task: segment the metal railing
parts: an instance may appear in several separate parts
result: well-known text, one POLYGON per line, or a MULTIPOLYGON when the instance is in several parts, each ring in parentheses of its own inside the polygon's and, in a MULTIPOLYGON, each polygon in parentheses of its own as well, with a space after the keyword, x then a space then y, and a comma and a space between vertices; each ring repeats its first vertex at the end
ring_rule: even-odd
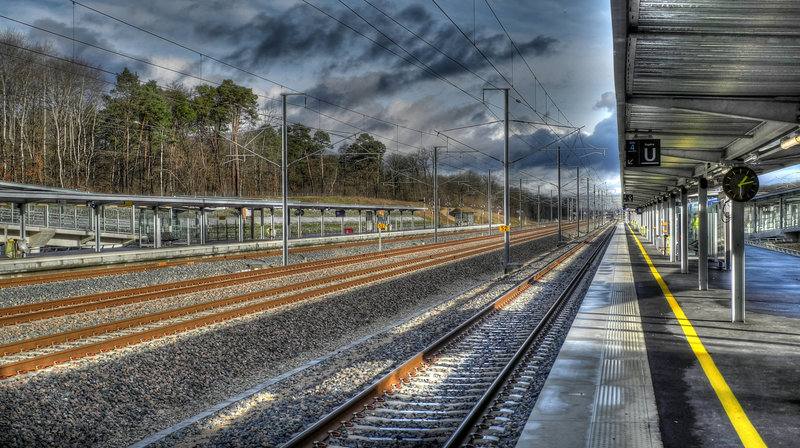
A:
POLYGON ((793 249, 784 247, 768 242, 756 240, 746 240, 745 244, 756 247, 758 247, 794 256, 800 257, 800 250, 793 249))
MULTIPOLYGON (((88 231, 94 231, 90 208, 72 205, 26 204, 26 225, 60 229, 88 231)), ((104 207, 102 211, 103 215, 101 219, 101 231, 105 232, 130 234, 134 232, 131 225, 131 217, 132 209, 128 207, 104 207)), ((20 214, 18 208, 11 206, 2 206, 0 210, 0 225, 20 225, 20 214)))

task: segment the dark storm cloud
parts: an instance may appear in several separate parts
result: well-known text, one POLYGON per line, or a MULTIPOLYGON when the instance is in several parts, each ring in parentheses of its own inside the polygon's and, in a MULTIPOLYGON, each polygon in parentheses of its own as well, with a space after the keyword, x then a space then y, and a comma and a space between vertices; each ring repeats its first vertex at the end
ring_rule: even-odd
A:
POLYGON ((550 54, 555 52, 555 47, 558 43, 557 39, 550 37, 540 35, 518 46, 520 51, 524 55, 531 55, 540 56, 546 54, 550 54))
POLYGON ((616 101, 615 96, 613 92, 606 92, 602 94, 601 99, 597 101, 593 107, 594 110, 605 109, 611 112, 616 112, 616 101))
POLYGON ((237 26, 220 23, 207 27, 202 32, 212 38, 223 39, 242 46, 231 54, 232 58, 253 67, 267 65, 272 61, 330 54, 345 48, 351 37, 338 29, 339 25, 330 19, 312 11, 307 7, 299 5, 291 8, 280 15, 258 14, 250 22, 237 26), (254 40, 251 36, 258 36, 254 40))
MULTIPOLYGON (((42 42, 49 42, 55 45, 60 54, 72 55, 73 44, 70 39, 74 34, 76 41, 82 42, 108 49, 114 49, 114 45, 104 39, 100 38, 96 31, 90 28, 79 26, 74 27, 51 19, 42 19, 34 21, 33 25, 40 28, 51 31, 50 33, 31 28, 29 34, 32 40, 42 42), (65 39, 56 35, 66 36, 65 39)), ((91 50, 91 48, 78 43, 75 47, 76 52, 95 53, 101 50, 91 50)), ((79 53, 75 56, 81 56, 79 53)))
POLYGON ((423 25, 432 21, 430 14, 420 4, 414 4, 402 10, 398 15, 397 20, 403 23, 413 23, 416 25, 423 25))
MULTIPOLYGON (((367 6, 360 7, 357 12, 389 37, 382 36, 349 11, 323 8, 328 12, 381 44, 376 45, 308 6, 298 5, 278 15, 259 14, 246 24, 236 27, 220 24, 206 27, 205 32, 212 37, 230 40, 235 36, 259 35, 259 39, 239 38, 239 48, 229 56, 236 62, 259 71, 276 64, 296 63, 299 67, 312 58, 318 62, 312 71, 322 76, 322 80, 307 91, 328 100, 348 105, 412 89, 419 83, 444 78, 460 85, 456 78, 466 73, 465 67, 476 72, 492 83, 502 82, 502 77, 493 70, 484 58, 449 22, 433 19, 429 11, 419 5, 411 5, 398 12, 386 11, 402 23, 437 46, 433 48, 407 32, 378 11, 367 6)), ((504 34, 493 31, 485 31, 476 35, 478 47, 500 68, 511 60, 513 49, 504 34)), ((517 45, 526 56, 556 52, 557 39, 540 35, 517 45)), ((472 84, 484 82, 471 75, 467 75, 472 84)))

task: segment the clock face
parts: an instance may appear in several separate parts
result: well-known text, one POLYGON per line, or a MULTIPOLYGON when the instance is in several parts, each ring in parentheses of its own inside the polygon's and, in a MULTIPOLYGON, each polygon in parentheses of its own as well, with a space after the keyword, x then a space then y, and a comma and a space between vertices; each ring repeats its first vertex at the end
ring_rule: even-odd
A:
POLYGON ((734 167, 725 174, 723 181, 723 190, 728 197, 735 201, 742 202, 748 201, 754 197, 757 193, 759 188, 759 182, 756 174, 752 169, 745 167, 734 167))

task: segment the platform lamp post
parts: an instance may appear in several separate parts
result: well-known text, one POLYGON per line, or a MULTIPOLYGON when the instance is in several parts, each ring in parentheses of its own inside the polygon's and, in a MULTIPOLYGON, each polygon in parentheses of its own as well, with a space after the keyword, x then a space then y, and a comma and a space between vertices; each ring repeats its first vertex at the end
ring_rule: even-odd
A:
POLYGON ((290 214, 288 212, 288 202, 287 198, 288 192, 288 141, 287 118, 287 96, 304 95, 304 93, 281 93, 282 107, 282 157, 281 161, 282 183, 282 220, 283 224, 282 231, 282 266, 288 266, 288 234, 290 214))

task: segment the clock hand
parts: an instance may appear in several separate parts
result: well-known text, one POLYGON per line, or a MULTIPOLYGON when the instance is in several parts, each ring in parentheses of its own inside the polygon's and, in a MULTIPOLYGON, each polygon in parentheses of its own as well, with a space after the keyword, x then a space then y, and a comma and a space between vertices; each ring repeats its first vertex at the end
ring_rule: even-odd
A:
POLYGON ((754 181, 747 181, 748 177, 749 176, 745 175, 742 180, 738 183, 739 188, 740 187, 746 184, 754 183, 754 181))

